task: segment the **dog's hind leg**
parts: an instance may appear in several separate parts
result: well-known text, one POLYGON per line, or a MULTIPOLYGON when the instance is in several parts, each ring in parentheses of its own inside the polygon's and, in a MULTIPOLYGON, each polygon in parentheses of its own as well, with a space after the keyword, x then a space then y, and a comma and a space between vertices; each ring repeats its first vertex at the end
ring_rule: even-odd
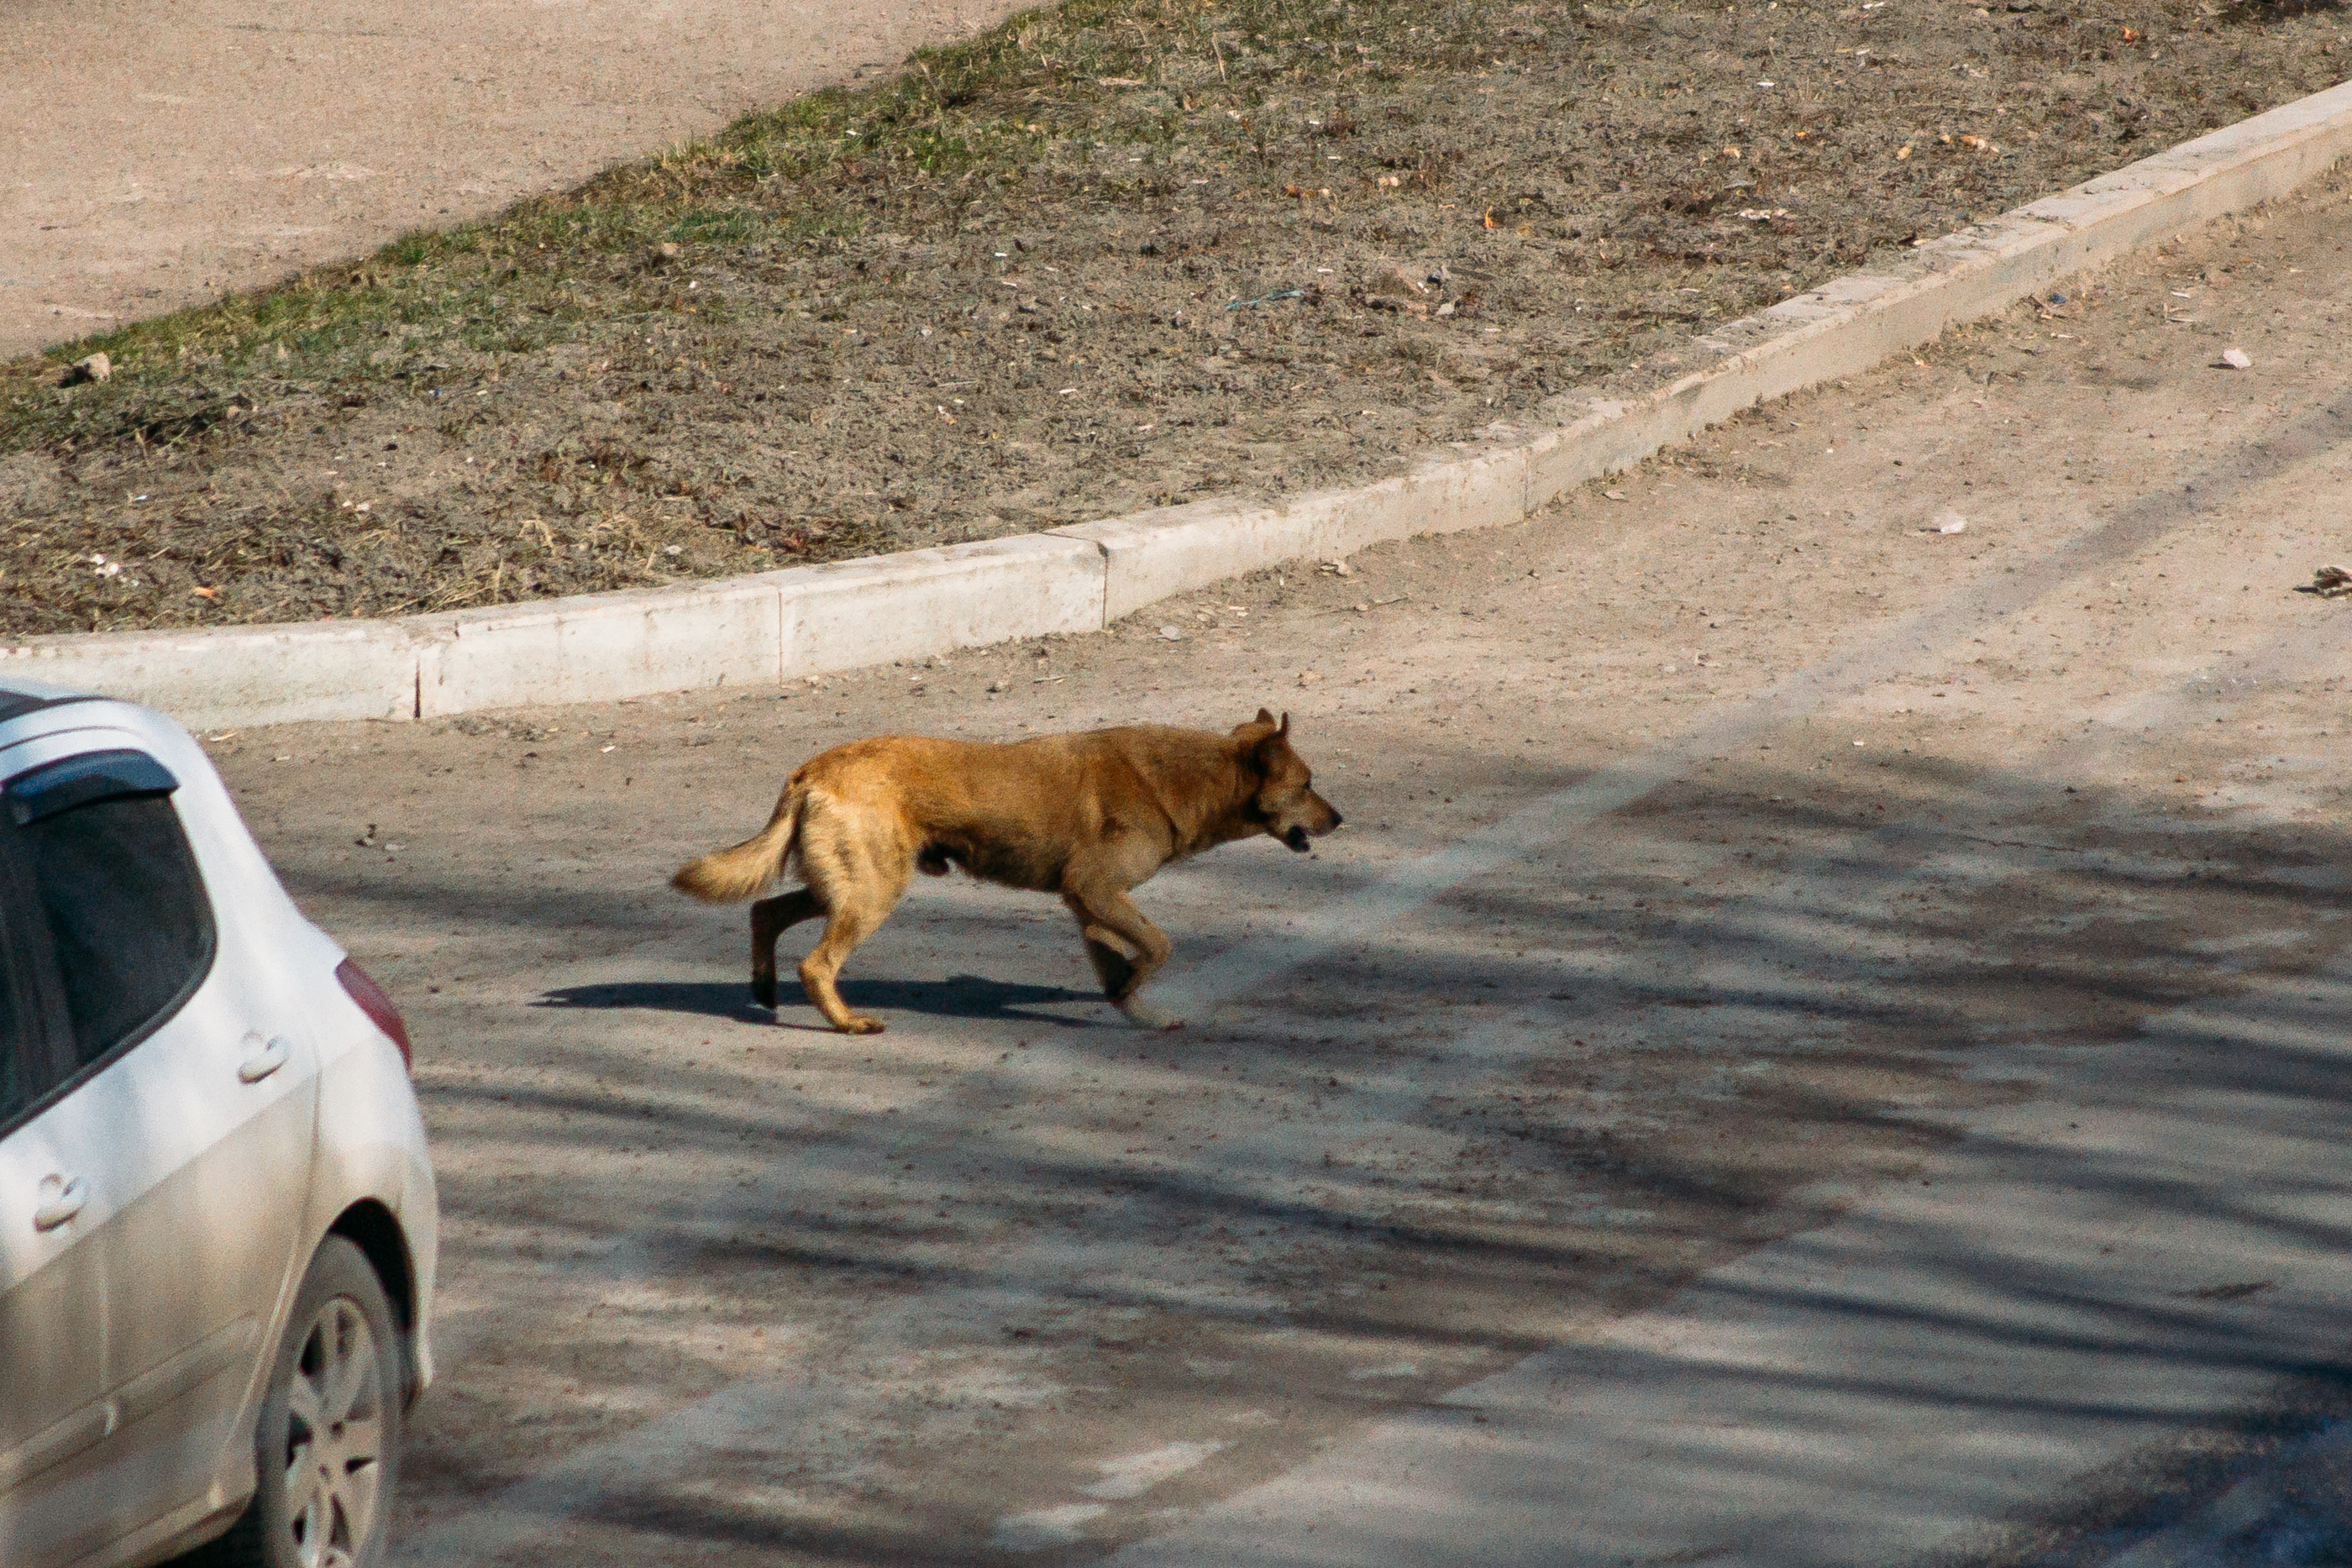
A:
POLYGON ((854 1034, 881 1032, 886 1026, 880 1019, 851 1012, 840 998, 835 978, 850 954, 885 921, 896 901, 894 897, 877 907, 870 901, 847 898, 828 910, 825 932, 815 948, 800 963, 799 972, 807 998, 836 1030, 854 1034))
POLYGON ((880 1032, 885 1027, 881 1019, 850 1012, 839 995, 835 977, 852 952, 887 920, 907 888, 921 842, 880 812, 813 797, 800 834, 801 868, 811 894, 825 913, 827 925, 818 944, 798 967, 807 998, 835 1029, 853 1034, 880 1032))
POLYGON ((776 946, 781 935, 796 923, 824 915, 824 907, 811 889, 805 888, 755 903, 751 908, 751 987, 756 1002, 772 1009, 777 1006, 776 946))
POLYGON ((1139 999, 1138 991, 1169 958, 1173 947, 1165 936, 1144 915, 1121 889, 1071 884, 1066 880, 1063 898, 1077 917, 1087 952, 1105 989, 1106 997, 1139 1028, 1179 1028, 1183 1020, 1163 1014, 1139 999))

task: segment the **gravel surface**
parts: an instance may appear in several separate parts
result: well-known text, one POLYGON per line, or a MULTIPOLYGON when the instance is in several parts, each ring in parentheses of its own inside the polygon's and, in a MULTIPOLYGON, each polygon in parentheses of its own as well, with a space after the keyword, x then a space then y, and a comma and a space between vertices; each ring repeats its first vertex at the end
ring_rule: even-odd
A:
POLYGON ((1691 335, 1862 264, 1872 249, 1947 231, 2338 79, 2349 35, 2332 8, 2136 4, 1605 5, 1440 4, 1231 7, 1135 0, 1028 16, 887 88, 813 100, 494 226, 389 252, 355 278, 316 277, 280 296, 121 336, 109 384, 57 390, 53 365, 0 376, 0 517, 8 518, 0 629, 7 634, 391 614, 670 581, 1018 532, 1233 491, 1269 494, 1374 476, 1500 423, 1538 423, 1571 386, 1644 386, 1687 367, 1691 335))

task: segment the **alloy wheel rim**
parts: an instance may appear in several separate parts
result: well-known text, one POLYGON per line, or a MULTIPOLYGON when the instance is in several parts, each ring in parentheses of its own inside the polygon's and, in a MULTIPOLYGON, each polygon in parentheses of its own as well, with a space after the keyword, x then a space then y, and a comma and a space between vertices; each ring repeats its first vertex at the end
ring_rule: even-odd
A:
POLYGON ((373 1532, 382 1500, 384 1385, 375 1339, 358 1303, 341 1295, 323 1304, 304 1334, 289 1387, 284 1453, 288 1529, 297 1561, 306 1568, 353 1568, 373 1532))

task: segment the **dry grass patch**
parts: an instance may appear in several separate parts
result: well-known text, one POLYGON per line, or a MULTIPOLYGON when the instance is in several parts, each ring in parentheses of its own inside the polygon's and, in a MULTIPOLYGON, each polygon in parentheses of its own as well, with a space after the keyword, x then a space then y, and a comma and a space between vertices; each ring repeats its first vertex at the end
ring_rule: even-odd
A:
POLYGON ((1583 383, 1640 384, 1685 366, 1692 333, 1859 265, 1872 249, 1949 229, 2338 79, 2352 51, 2336 9, 2120 0, 1695 5, 1076 0, 913 58, 886 83, 814 95, 488 224, 405 239, 364 262, 80 342, 0 371, 0 629, 8 634, 392 613, 649 584, 1018 531, 1216 493, 1362 480, 1499 423, 1544 419, 1546 400, 1583 383), (61 363, 102 348, 118 369, 104 385, 56 386, 61 363))

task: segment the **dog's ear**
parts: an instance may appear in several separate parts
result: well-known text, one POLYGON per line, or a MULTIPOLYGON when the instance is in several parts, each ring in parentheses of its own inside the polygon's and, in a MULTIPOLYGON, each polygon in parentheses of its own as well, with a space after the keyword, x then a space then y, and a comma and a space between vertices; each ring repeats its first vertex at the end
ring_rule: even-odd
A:
MULTIPOLYGON (((1285 712, 1278 725, 1259 736, 1252 750, 1260 767, 1269 772, 1276 767, 1277 758, 1289 751, 1287 737, 1288 715, 1285 712)), ((1262 722, 1268 724, 1276 723, 1268 714, 1262 722)))
POLYGON ((1265 707, 1261 706, 1257 712, 1254 722, 1260 724, 1272 725, 1276 722, 1274 715, 1265 707))

